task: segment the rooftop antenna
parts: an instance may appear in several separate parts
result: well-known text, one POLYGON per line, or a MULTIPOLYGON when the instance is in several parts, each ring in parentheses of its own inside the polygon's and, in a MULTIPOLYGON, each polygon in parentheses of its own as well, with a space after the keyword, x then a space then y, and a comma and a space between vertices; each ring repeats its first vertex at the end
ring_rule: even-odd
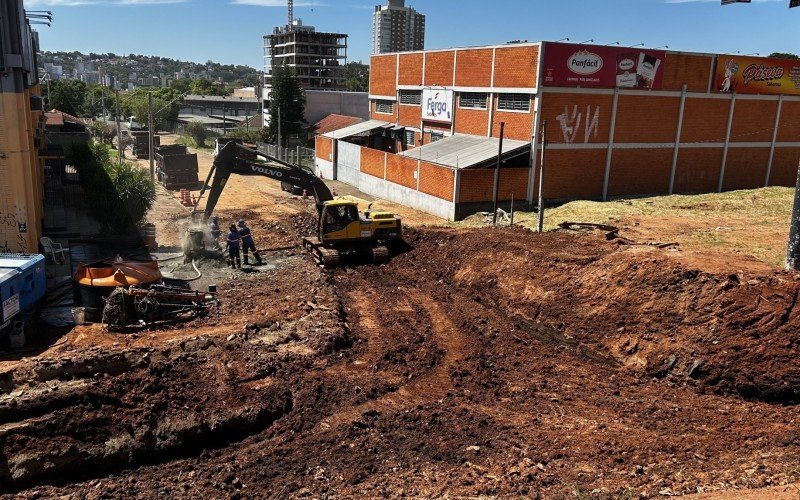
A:
POLYGON ((294 8, 293 10, 294 1, 292 0, 287 0, 288 6, 288 26, 292 26, 294 18, 293 13, 294 8))
POLYGON ((644 43, 640 43, 635 45, 630 46, 630 48, 640 47, 644 47, 645 44, 644 43))

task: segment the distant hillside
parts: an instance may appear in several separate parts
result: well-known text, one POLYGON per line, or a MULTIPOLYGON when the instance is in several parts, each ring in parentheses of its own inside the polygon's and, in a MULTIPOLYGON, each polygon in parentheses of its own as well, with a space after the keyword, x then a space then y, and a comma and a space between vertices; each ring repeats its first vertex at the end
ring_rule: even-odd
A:
POLYGON ((104 72, 112 75, 122 83, 133 82, 139 78, 160 77, 162 74, 173 79, 176 73, 181 73, 184 78, 192 78, 203 77, 213 81, 221 79, 226 83, 238 81, 245 85, 253 85, 258 81, 260 72, 252 67, 241 65, 225 65, 210 61, 203 63, 197 63, 155 56, 134 55, 117 55, 113 53, 101 54, 94 53, 86 54, 79 52, 53 52, 45 51, 40 54, 40 66, 48 62, 62 67, 65 76, 73 77, 76 66, 85 71, 96 71, 102 67, 104 72))

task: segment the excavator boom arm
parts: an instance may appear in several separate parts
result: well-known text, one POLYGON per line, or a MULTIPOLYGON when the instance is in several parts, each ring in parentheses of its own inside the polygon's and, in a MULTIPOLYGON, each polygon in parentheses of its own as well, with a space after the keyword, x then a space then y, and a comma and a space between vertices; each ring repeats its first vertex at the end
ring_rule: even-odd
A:
POLYGON ((325 202, 333 200, 333 194, 321 179, 312 173, 296 165, 291 164, 236 143, 232 142, 225 145, 216 157, 203 190, 200 194, 201 198, 212 175, 213 175, 204 212, 204 220, 208 220, 215 208, 221 194, 231 174, 250 176, 262 176, 303 188, 314 196, 317 208, 320 213, 325 202))

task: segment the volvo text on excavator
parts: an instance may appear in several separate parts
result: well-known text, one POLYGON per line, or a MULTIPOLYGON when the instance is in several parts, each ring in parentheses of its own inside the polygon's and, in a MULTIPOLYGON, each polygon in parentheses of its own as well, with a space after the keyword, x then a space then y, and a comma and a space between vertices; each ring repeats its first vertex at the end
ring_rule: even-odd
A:
MULTIPOLYGON (((402 222, 400 217, 390 212, 369 209, 360 213, 356 202, 344 199, 335 199, 326 184, 317 176, 302 167, 285 162, 232 141, 225 145, 217 155, 200 196, 208 189, 208 197, 203 214, 204 224, 209 219, 231 174, 266 177, 301 188, 313 195, 318 213, 318 227, 316 236, 303 238, 302 244, 324 267, 337 267, 344 257, 367 258, 377 265, 389 260, 389 243, 402 240, 402 222)), ((197 243, 191 244, 187 252, 197 251, 197 243)))

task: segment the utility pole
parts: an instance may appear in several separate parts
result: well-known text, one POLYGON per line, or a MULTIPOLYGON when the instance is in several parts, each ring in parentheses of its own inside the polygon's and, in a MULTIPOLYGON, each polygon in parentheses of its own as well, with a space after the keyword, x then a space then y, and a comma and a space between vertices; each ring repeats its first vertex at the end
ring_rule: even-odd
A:
POLYGON ((798 170, 796 188, 791 220, 791 225, 787 251, 786 266, 787 270, 800 271, 800 165, 798 165, 798 170))
MULTIPOLYGON (((543 121, 540 134, 542 138, 542 147, 540 168, 539 177, 538 200, 538 210, 537 233, 543 233, 544 213, 544 207, 543 188, 545 165, 545 159, 547 142, 546 133, 546 120, 543 121)), ((531 153, 535 155, 535 150, 531 153)))
POLYGON ((499 184, 500 169, 503 149, 504 129, 504 122, 500 122, 500 127, 499 148, 496 165, 494 178, 493 197, 493 225, 496 225, 497 219, 499 184))
POLYGON ((149 164, 150 170, 151 180, 155 181, 154 160, 154 137, 153 122, 152 91, 148 91, 148 130, 149 152, 149 164))
POLYGON ((115 90, 116 100, 116 123, 117 131, 118 151, 118 155, 119 163, 121 164, 123 159, 122 134, 120 118, 119 90, 115 90))

